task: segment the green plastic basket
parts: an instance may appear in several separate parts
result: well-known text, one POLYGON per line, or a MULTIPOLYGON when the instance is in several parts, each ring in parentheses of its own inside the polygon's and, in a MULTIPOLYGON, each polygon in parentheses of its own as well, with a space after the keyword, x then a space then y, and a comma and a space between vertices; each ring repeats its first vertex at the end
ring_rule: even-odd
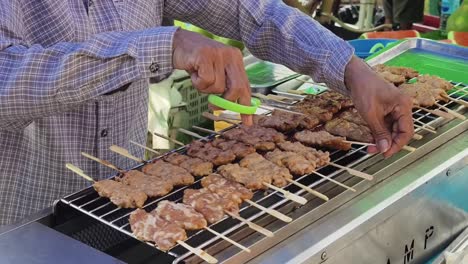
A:
POLYGON ((178 89, 182 96, 183 102, 187 103, 186 104, 186 110, 189 116, 188 123, 188 127, 192 127, 194 125, 199 125, 203 120, 202 113, 208 111, 208 94, 203 94, 199 92, 194 88, 192 84, 191 79, 186 79, 182 81, 174 84, 175 85, 179 85, 178 89))

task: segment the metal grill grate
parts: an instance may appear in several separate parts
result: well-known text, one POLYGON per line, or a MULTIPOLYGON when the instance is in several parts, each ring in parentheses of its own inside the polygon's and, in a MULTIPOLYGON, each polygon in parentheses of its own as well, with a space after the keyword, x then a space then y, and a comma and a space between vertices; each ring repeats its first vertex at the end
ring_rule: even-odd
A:
MULTIPOLYGON (((128 215, 135 209, 126 209, 118 208, 106 198, 99 197, 92 187, 90 187, 76 193, 63 198, 62 202, 99 221, 133 238, 128 221, 128 215)), ((339 151, 334 151, 330 153, 331 160, 338 164, 352 168, 373 156, 368 154, 364 146, 357 146, 353 145, 353 149, 347 152, 339 151)), ((252 200, 268 208, 275 209, 281 209, 294 203, 284 198, 282 194, 275 191, 256 191, 252 200)), ((206 249, 220 241, 221 239, 206 231, 201 230, 197 231, 189 231, 187 243, 194 247, 206 249)), ((317 171, 343 183, 354 186, 363 181, 363 179, 349 175, 342 169, 330 166, 324 166, 317 171)), ((226 236, 229 236, 248 229, 244 224, 231 218, 225 218, 219 222, 211 225, 210 227, 226 236)), ((190 186, 180 187, 164 197, 148 199, 144 207, 147 211, 154 209, 161 200, 181 201, 185 188, 200 188, 200 179, 190 186)), ((445 122, 442 118, 422 110, 417 110, 413 112, 414 119, 437 128, 445 122)), ((251 221, 261 220, 267 214, 243 202, 240 212, 241 216, 251 221)), ((297 177, 295 180, 311 188, 317 188, 329 181, 313 174, 297 177)), ((176 258, 174 262, 181 262, 193 255, 178 245, 166 252, 176 258)), ((458 83, 449 95, 453 98, 465 100, 465 96, 468 92, 468 86, 458 83), (464 91, 458 94, 457 91, 464 91)), ((297 195, 305 195, 306 191, 290 184, 283 188, 297 195)), ((444 106, 457 111, 460 106, 453 102, 439 102, 444 106)), ((329 196, 330 200, 347 190, 339 186, 340 190, 329 196)), ((425 135, 425 131, 418 128, 416 132, 425 135)), ((324 203, 316 201, 316 208, 324 203)), ((181 148, 174 151, 183 152, 186 148, 181 148)), ((211 139, 213 135, 205 138, 211 139)), ((432 109, 440 109, 439 106, 432 109)), ((151 243, 146 243, 153 246, 151 243)))

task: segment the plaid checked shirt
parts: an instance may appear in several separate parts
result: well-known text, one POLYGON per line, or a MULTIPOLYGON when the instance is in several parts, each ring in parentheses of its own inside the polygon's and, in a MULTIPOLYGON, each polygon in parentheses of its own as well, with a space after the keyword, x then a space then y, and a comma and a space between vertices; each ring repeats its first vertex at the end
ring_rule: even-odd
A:
POLYGON ((117 144, 130 150, 134 155, 141 156, 143 151, 129 144, 129 139, 144 144, 146 140, 148 89, 148 78, 164 79, 172 70, 172 39, 176 28, 161 26, 163 18, 176 19, 189 22, 226 37, 242 40, 253 54, 260 58, 283 64, 299 72, 311 75, 315 80, 327 82, 330 87, 346 92, 343 82, 344 69, 353 52, 351 47, 308 17, 276 0, 90 0, 86 7, 83 0, 0 0, 0 225, 12 223, 38 210, 51 205, 57 199, 91 184, 64 168, 66 163, 73 163, 96 179, 105 179, 114 172, 81 156, 79 152, 87 152, 126 169, 136 164, 107 150, 111 144, 117 144))

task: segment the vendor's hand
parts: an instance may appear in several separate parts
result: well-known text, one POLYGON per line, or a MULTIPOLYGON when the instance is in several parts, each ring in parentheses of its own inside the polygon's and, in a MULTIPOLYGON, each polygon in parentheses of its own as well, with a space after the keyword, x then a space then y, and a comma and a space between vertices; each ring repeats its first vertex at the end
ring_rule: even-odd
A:
MULTIPOLYGON (((197 33, 180 29, 175 32, 173 43, 173 68, 189 71, 194 87, 203 93, 214 94, 222 94, 225 99, 245 105, 251 106, 251 94, 249 82, 244 67, 242 54, 239 49, 225 45, 205 37, 197 33)), ((252 125, 252 115, 242 115, 242 122, 247 125, 252 125)))
POLYGON ((374 136, 377 147, 371 146, 368 148, 368 152, 373 153, 380 151, 385 157, 389 157, 399 151, 405 145, 409 142, 414 132, 412 116, 412 102, 410 98, 404 95, 393 85, 385 81, 381 78, 366 64, 360 59, 353 57, 348 64, 345 71, 345 82, 347 87, 351 92, 352 98, 356 108, 364 119, 368 124, 374 136))

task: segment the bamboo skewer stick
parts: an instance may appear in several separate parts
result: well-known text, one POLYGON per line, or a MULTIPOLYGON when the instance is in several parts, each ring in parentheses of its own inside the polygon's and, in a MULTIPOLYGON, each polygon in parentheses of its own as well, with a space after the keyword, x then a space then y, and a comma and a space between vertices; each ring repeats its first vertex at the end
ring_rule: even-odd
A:
POLYGON ((414 133, 412 137, 413 139, 417 140, 421 140, 423 138, 420 134, 414 133))
POLYGON ((144 163, 146 162, 142 159, 136 157, 130 154, 128 150, 116 145, 111 145, 109 149, 114 152, 121 155, 138 162, 140 163, 144 163))
POLYGON ((119 172, 125 172, 125 171, 119 168, 108 161, 100 159, 89 154, 84 152, 81 152, 81 154, 85 157, 97 162, 103 165, 119 172))
POLYGON ((78 175, 91 182, 94 183, 96 182, 93 178, 87 175, 79 168, 72 164, 68 163, 66 163, 66 168, 74 172, 78 175))
POLYGON ((244 251, 248 252, 249 254, 251 251, 251 250, 231 239, 218 232, 214 230, 209 227, 205 227, 204 229, 210 232, 218 237, 219 237, 228 242, 236 246, 244 251))
POLYGON ((414 107, 423 110, 427 112, 443 118, 446 119, 450 120, 454 118, 454 116, 449 113, 441 111, 437 109, 438 110, 433 110, 418 106, 416 106, 414 107))
POLYGON ((295 99, 289 97, 283 96, 272 94, 268 94, 267 97, 270 98, 279 100, 283 102, 283 103, 287 103, 285 101, 293 102, 297 102, 299 100, 295 99))
MULTIPOLYGON (((368 146, 377 146, 373 143, 369 143, 353 141, 351 141, 347 140, 343 142, 353 144, 359 145, 368 146)), ((409 146, 405 145, 401 148, 403 149, 410 152, 414 152, 416 149, 416 148, 409 146)))
POLYGON ((279 211, 264 207, 259 204, 247 199, 243 201, 245 201, 251 205, 257 208, 262 211, 264 211, 269 214, 285 222, 291 222, 292 220, 292 218, 281 213, 279 211))
POLYGON ((329 177, 320 173, 315 171, 314 173, 319 176, 323 178, 340 186, 351 191, 356 192, 356 190, 355 189, 344 184, 329 177))
POLYGON ((295 94, 300 95, 307 95, 307 93, 305 91, 301 90, 288 90, 287 93, 295 94))
POLYGON ((428 128, 435 131, 436 129, 436 128, 424 123, 425 122, 419 121, 421 120, 415 119, 413 118, 414 121, 418 123, 424 127, 428 128))
POLYGON ((271 184, 264 182, 262 184, 270 188, 283 194, 285 197, 286 198, 290 200, 298 203, 302 205, 305 205, 307 202, 308 201, 304 198, 300 196, 294 194, 281 188, 275 186, 271 184))
POLYGON ((455 117, 461 120, 466 120, 466 117, 463 115, 459 114, 459 113, 448 108, 444 106, 439 104, 440 103, 435 103, 435 105, 441 108, 442 109, 443 109, 455 117))
POLYGON ((424 126, 421 126, 414 124, 414 127, 417 128, 424 130, 431 133, 435 134, 437 133, 436 131, 424 126))
POLYGON ((239 124, 235 122, 228 119, 223 118, 219 117, 207 112, 203 112, 205 113, 202 113, 202 116, 210 120, 215 121, 222 121, 233 125, 237 125, 239 124))
POLYGON ((265 110, 271 111, 275 110, 284 112, 292 114, 305 116, 305 114, 303 113, 289 110, 277 107, 275 107, 267 105, 262 105, 258 107, 265 110))
POLYGON ((241 217, 228 211, 226 211, 224 212, 233 218, 234 218, 246 224, 252 229, 268 237, 273 237, 274 235, 274 233, 256 224, 241 217))
POLYGON ((446 99, 456 103, 462 105, 466 107, 468 107, 468 102, 467 102, 463 100, 453 98, 449 96, 442 95, 442 97, 444 97, 446 99))
POLYGON ((208 129, 196 126, 193 126, 191 127, 199 131, 210 134, 222 135, 222 133, 217 132, 213 130, 208 129))
POLYGON ((147 150, 155 154, 160 155, 161 153, 155 150, 140 144, 131 140, 129 141, 130 143, 145 149, 146 150, 147 150))
POLYGON ((325 201, 329 201, 329 198, 325 195, 317 191, 316 191, 309 187, 291 179, 286 179, 285 177, 286 181, 287 181, 303 189, 321 199, 325 201))
POLYGON ((180 146, 185 146, 185 144, 177 140, 161 134, 154 132, 152 133, 157 136, 172 142, 180 146))
MULTIPOLYGON (((241 120, 240 116, 237 116, 229 115, 223 112, 222 111, 219 115, 219 117, 223 118, 227 120, 238 121, 236 122, 241 122, 241 120)), ((239 125, 239 123, 236 123, 236 125, 239 125)))
POLYGON ((329 164, 338 168, 345 170, 352 175, 362 178, 369 181, 374 179, 374 177, 372 175, 350 168, 337 164, 333 162, 329 162, 329 164))
POLYGON ((189 251, 198 256, 204 260, 211 264, 214 264, 218 262, 218 260, 204 251, 198 248, 194 248, 185 242, 181 240, 178 240, 177 243, 189 251))
POLYGON ((185 134, 193 137, 199 139, 204 139, 204 137, 202 137, 202 136, 198 134, 187 130, 182 128, 180 128, 177 130, 185 134))
POLYGON ((265 95, 258 93, 252 93, 252 96, 256 97, 260 99, 267 100, 276 101, 274 102, 284 103, 283 101, 275 98, 269 97, 265 95))

